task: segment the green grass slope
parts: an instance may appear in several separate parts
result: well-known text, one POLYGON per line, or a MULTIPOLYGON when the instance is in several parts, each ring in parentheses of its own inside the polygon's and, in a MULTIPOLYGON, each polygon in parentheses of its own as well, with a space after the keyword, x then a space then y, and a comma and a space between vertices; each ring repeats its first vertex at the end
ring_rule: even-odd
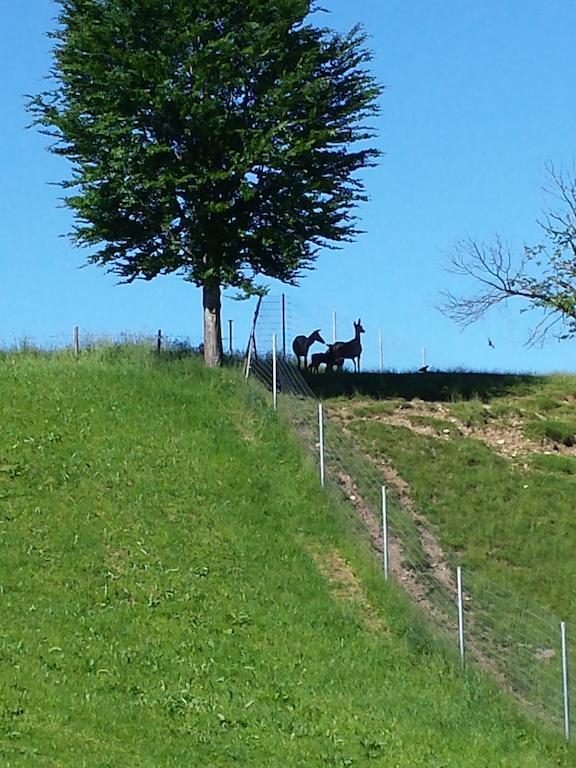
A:
POLYGON ((452 657, 432 642, 401 594, 383 585, 377 564, 345 511, 328 506, 314 472, 281 422, 234 370, 207 372, 194 360, 158 360, 136 348, 95 352, 76 362, 63 356, 4 355, 0 362, 0 757, 2 766, 88 768, 195 766, 393 766, 397 768, 542 768, 574 765, 573 753, 516 712, 515 706, 474 673, 463 679, 452 657))
POLYGON ((504 375, 450 374, 406 375, 365 376, 353 400, 341 399, 333 401, 333 413, 346 409, 348 427, 366 453, 376 459, 391 462, 409 486, 418 510, 425 514, 453 563, 460 562, 469 572, 483 576, 497 588, 506 588, 517 594, 519 599, 534 599, 572 623, 576 618, 576 570, 573 556, 576 533, 574 502, 576 491, 576 415, 576 377, 566 376, 535 377, 504 375), (504 456, 498 451, 497 437, 504 444, 506 435, 513 434, 516 448, 504 456), (425 403, 441 405, 441 416, 421 416, 425 403), (409 426, 389 423, 399 413, 409 426), (492 432, 492 445, 481 439, 484 431, 492 432), (428 427, 428 435, 417 430, 422 426, 428 427), (463 432, 459 425, 473 431, 463 432))

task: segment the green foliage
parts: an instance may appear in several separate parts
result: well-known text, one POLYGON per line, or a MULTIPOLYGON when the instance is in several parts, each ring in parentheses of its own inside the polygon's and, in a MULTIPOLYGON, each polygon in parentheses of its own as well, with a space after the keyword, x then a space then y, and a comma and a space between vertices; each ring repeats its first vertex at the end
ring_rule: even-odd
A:
POLYGON ((301 451, 257 391, 247 387, 236 370, 206 371, 195 358, 165 359, 136 348, 115 348, 84 354, 77 363, 68 355, 40 358, 9 354, 0 361, 0 591, 3 619, 0 628, 0 755, 7 768, 133 766, 168 768, 192 765, 358 766, 376 764, 412 768, 440 765, 450 768, 548 768, 573 765, 573 754, 525 719, 477 673, 464 680, 451 656, 436 643, 396 589, 383 586, 380 569, 341 508, 330 507, 301 451), (309 553, 318 552, 327 563, 335 550, 361 585, 378 630, 366 625, 363 606, 341 598, 309 553))
POLYGON ((443 433, 445 430, 452 431, 457 428, 449 421, 431 416, 415 414, 413 415, 408 415, 409 422, 417 427, 427 427, 439 434, 443 433))
POLYGON ((272 3, 247 0, 58 0, 60 8, 54 46, 53 89, 37 95, 29 104, 36 121, 55 141, 50 150, 71 160, 73 168, 66 201, 76 215, 75 241, 93 248, 90 258, 129 281, 177 271, 198 285, 253 287, 253 276, 261 274, 291 282, 312 263, 320 246, 352 238, 356 233, 353 210, 364 197, 363 184, 354 174, 375 161, 379 153, 366 143, 374 134, 365 121, 377 113, 376 100, 381 90, 365 67, 372 55, 364 48, 366 37, 358 27, 343 36, 307 22, 310 5, 306 0, 283 0, 272 3))
POLYGON ((528 435, 538 438, 547 438, 556 443, 559 443, 569 447, 576 444, 576 422, 566 422, 557 420, 545 419, 537 419, 527 423, 525 430, 528 435))
POLYGON ((536 469, 549 473, 557 473, 569 475, 576 475, 576 457, 570 456, 562 456, 555 454, 538 454, 531 457, 531 465, 536 469))
POLYGON ((487 424, 491 417, 491 411, 485 404, 478 399, 470 399, 472 400, 456 402, 451 405, 450 412, 464 423, 468 427, 483 425, 487 424))
POLYGON ((562 403, 556 398, 546 393, 542 393, 533 398, 532 401, 537 410, 543 412, 547 412, 556 410, 562 406, 562 403))

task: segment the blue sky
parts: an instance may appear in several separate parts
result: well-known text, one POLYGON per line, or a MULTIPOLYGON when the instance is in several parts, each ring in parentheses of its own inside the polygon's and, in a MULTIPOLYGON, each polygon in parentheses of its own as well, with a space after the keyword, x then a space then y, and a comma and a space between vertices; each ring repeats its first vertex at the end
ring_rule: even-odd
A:
MULTIPOLYGON (((515 250, 542 237, 536 222, 544 207, 545 163, 571 169, 575 155, 576 103, 574 93, 573 33, 576 28, 576 4, 570 0, 361 0, 324 0, 325 23, 342 31, 361 21, 371 37, 374 73, 387 88, 381 99, 378 145, 385 154, 378 167, 364 173, 370 200, 359 212, 364 235, 338 252, 324 252, 299 288, 285 289, 289 311, 289 337, 319 327, 331 341, 333 311, 336 315, 339 339, 351 337, 353 318, 362 317, 365 366, 378 368, 381 333, 385 368, 408 370, 420 367, 424 355, 431 368, 550 372, 575 370, 574 343, 549 341, 543 348, 524 347, 535 318, 512 302, 463 332, 436 309, 441 289, 459 287, 443 267, 453 243, 466 236, 488 241, 498 232, 515 250)), ((50 65, 50 43, 45 34, 52 26, 57 7, 52 0, 33 0, 34 14, 29 3, 5 3, 0 30, 0 60, 2 64, 0 146, 3 170, 0 199, 0 345, 28 338, 42 344, 67 344, 75 325, 92 336, 153 333, 160 327, 169 335, 201 340, 201 304, 199 291, 175 276, 124 286, 95 266, 82 267, 87 253, 72 247, 65 237, 72 219, 58 201, 62 190, 50 184, 67 176, 68 163, 45 152, 46 140, 27 126, 24 94, 39 92, 50 65)), ((233 319, 237 347, 245 346, 253 306, 224 299, 223 322, 233 319)), ((272 300, 264 315, 263 334, 278 320, 277 301, 272 300)), ((283 288, 272 286, 277 297, 283 288)))

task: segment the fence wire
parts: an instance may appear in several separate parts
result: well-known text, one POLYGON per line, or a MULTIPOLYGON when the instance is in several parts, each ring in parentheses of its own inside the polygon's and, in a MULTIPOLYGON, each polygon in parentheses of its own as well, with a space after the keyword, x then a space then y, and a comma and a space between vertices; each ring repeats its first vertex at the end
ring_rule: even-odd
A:
MULTIPOLYGON (((493 676, 503 689, 510 693, 528 709, 556 728, 575 725, 572 715, 566 725, 564 718, 560 618, 550 611, 488 581, 481 575, 464 571, 464 614, 466 658, 473 659, 493 676)), ((388 551, 389 573, 419 606, 438 635, 458 645, 458 612, 456 578, 457 555, 441 549, 424 516, 389 487, 387 491, 388 551)), ((376 552, 383 553, 382 516, 382 486, 387 484, 383 469, 358 449, 353 437, 325 405, 324 410, 324 481, 342 494, 354 507, 367 528, 376 552)), ((289 351, 285 356, 279 352, 276 362, 277 406, 319 466, 319 441, 318 400, 289 351)), ((263 301, 260 317, 267 320, 255 328, 259 348, 250 360, 250 371, 268 390, 273 388, 272 333, 281 339, 282 329, 276 304, 263 301)), ((574 651, 574 644, 569 639, 568 659, 574 651)), ((281 351, 283 345, 277 342, 276 348, 281 351)))
MULTIPOLYGON (((486 580, 482 575, 464 571, 466 654, 491 673, 504 689, 511 693, 526 707, 556 727, 566 727, 564 721, 560 619, 554 613, 486 580)), ((276 335, 277 360, 276 369, 277 405, 313 458, 319 464, 318 400, 297 366, 290 349, 293 337, 320 328, 327 344, 333 340, 333 318, 320 317, 280 297, 267 296, 261 304, 250 344, 250 360, 247 370, 269 389, 273 388, 272 336, 276 335)), ((454 553, 442 551, 422 514, 407 505, 390 486, 387 493, 389 572, 421 609, 438 635, 454 644, 458 643, 458 614, 455 571, 458 559, 454 553)), ((381 527, 382 503, 382 485, 387 485, 383 469, 358 449, 353 437, 327 408, 324 412, 324 469, 326 482, 352 505, 368 530, 374 549, 383 556, 383 539, 381 527)), ((91 334, 79 329, 77 346, 83 351, 116 344, 143 343, 157 349, 158 334, 91 334)), ((76 341, 72 332, 39 340, 24 336, 7 347, 22 351, 74 348, 76 341)), ((184 334, 162 333, 161 349, 179 352, 201 351, 202 339, 184 334)), ((342 329, 353 324, 338 316, 338 337, 348 338, 342 329)), ((576 649, 569 635, 568 654, 569 660, 576 649)), ((573 729, 575 721, 571 714, 568 725, 573 729)))

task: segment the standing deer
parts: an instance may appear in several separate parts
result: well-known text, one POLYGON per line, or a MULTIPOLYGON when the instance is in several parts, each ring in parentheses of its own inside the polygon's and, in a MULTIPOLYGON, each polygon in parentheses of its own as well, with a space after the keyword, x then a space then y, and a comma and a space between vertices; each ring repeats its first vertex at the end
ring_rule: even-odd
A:
POLYGON ((354 323, 355 335, 354 339, 346 342, 342 342, 338 341, 332 344, 328 345, 329 353, 334 361, 339 358, 350 359, 353 361, 355 372, 360 372, 360 358, 362 350, 362 346, 360 340, 360 335, 365 332, 361 324, 361 319, 354 323))
POLYGON ((325 344, 326 343, 321 336, 319 329, 314 331, 309 336, 299 335, 293 341, 292 348, 297 360, 299 370, 300 368, 300 359, 303 358, 304 362, 304 368, 307 369, 307 358, 308 350, 315 341, 325 344))

